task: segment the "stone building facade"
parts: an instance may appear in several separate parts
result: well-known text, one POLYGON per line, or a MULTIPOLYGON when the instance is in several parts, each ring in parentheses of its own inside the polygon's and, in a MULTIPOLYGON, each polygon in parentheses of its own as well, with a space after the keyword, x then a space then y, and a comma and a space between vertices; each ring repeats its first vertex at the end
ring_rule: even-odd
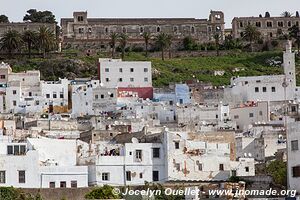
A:
POLYGON ((38 31, 41 26, 45 26, 50 30, 54 32, 52 33, 56 33, 56 24, 54 23, 36 23, 22 22, 19 22, 15 23, 0 23, 0 38, 5 33, 10 30, 15 30, 21 33, 27 30, 36 31, 38 31))
POLYGON ((247 25, 251 25, 257 28, 261 33, 262 38, 265 40, 270 40, 276 38, 277 38, 288 33, 288 29, 295 25, 299 26, 300 21, 300 17, 296 17, 292 16, 294 17, 235 17, 232 21, 232 32, 234 39, 241 38, 244 36, 245 29, 247 25))
POLYGON ((73 18, 62 18, 61 21, 63 44, 64 47, 83 47, 109 49, 110 34, 114 32, 117 33, 124 33, 129 36, 128 43, 140 46, 144 45, 143 32, 150 32, 154 36, 162 32, 163 32, 173 35, 173 47, 181 43, 184 37, 191 36, 198 42, 203 43, 214 41, 214 35, 217 33, 224 37, 224 14, 220 11, 211 11, 208 19, 182 18, 119 18, 88 18, 88 12, 73 12, 73 18))

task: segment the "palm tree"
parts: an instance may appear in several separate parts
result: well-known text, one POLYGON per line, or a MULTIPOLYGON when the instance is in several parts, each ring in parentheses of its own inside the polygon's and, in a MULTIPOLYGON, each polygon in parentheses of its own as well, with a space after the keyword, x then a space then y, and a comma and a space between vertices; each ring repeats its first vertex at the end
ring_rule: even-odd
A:
POLYGON ((37 34, 38 44, 40 51, 42 51, 43 55, 43 58, 47 57, 46 56, 46 52, 54 48, 56 41, 55 34, 50 30, 46 27, 45 26, 41 26, 37 34))
POLYGON ((251 25, 248 25, 245 29, 244 35, 243 38, 248 41, 249 41, 251 50, 252 53, 253 51, 253 42, 257 41, 260 37, 261 33, 257 30, 257 28, 251 25))
POLYGON ((173 39, 172 35, 168 34, 167 35, 167 47, 169 50, 169 58, 170 60, 172 56, 171 55, 172 43, 172 39, 173 39))
POLYGON ((32 46, 36 43, 37 39, 37 33, 33 31, 29 30, 28 30, 24 32, 23 32, 22 36, 22 40, 27 44, 28 55, 30 59, 31 58, 31 54, 32 46))
POLYGON ((2 38, 0 40, 0 46, 2 50, 7 51, 10 56, 12 56, 12 55, 16 50, 20 50, 21 46, 22 48, 22 42, 23 44, 22 38, 19 32, 15 30, 10 30, 8 31, 2 35, 2 38))
POLYGON ((215 43, 217 52, 217 56, 219 56, 219 52, 220 44, 221 35, 218 33, 217 32, 214 36, 215 43))
POLYGON ((164 51, 166 47, 167 49, 168 45, 168 35, 164 33, 161 33, 155 37, 155 40, 158 47, 161 51, 162 60, 164 60, 164 51))
POLYGON ((151 38, 151 33, 149 32, 144 32, 143 35, 144 40, 145 44, 145 47, 146 57, 148 57, 148 48, 149 42, 151 38))
POLYGON ((110 42, 109 43, 111 47, 111 52, 112 50, 111 54, 113 59, 114 57, 114 55, 117 41, 118 37, 118 34, 113 32, 112 34, 111 32, 110 38, 110 42))
POLYGON ((124 59, 126 46, 127 44, 128 36, 124 33, 123 33, 119 36, 120 40, 120 47, 122 52, 121 56, 122 60, 124 59))
POLYGON ((293 14, 287 11, 285 11, 280 15, 283 17, 292 17, 293 14))

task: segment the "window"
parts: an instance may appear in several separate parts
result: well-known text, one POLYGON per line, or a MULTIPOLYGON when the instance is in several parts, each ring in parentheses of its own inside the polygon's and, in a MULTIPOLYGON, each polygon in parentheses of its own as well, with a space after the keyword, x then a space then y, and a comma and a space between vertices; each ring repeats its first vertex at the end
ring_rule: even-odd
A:
POLYGON ((243 26, 243 22, 240 22, 239 25, 242 29, 243 26))
POLYGON ((144 79, 144 82, 148 82, 148 78, 146 76, 144 79))
POLYGON ((291 21, 288 21, 288 27, 291 27, 292 25, 291 21))
POLYGON ((224 171, 224 164, 219 164, 219 171, 224 171))
POLYGON ((92 28, 88 28, 88 33, 92 33, 92 28))
POLYGON ((99 96, 97 95, 95 95, 95 99, 99 99, 99 96))
POLYGON ((25 171, 23 170, 19 171, 18 170, 19 179, 19 183, 25 183, 25 171))
POLYGON ((153 171, 153 181, 159 181, 159 171, 153 171))
POLYGON ((55 93, 53 93, 53 98, 57 98, 57 94, 55 93))
POLYGON ((130 78, 130 82, 134 82, 134 78, 130 78))
POLYGON ((265 87, 263 87, 263 92, 267 92, 267 88, 265 87))
POLYGON ((121 78, 119 78, 119 82, 122 82, 124 80, 121 78))
POLYGON ((17 92, 16 90, 13 90, 13 93, 14 95, 18 93, 17 92))
POLYGON ((143 176, 143 173, 139 173, 139 176, 142 180, 143 176))
POLYGON ((177 171, 180 171, 180 163, 175 163, 175 167, 177 171))
POLYGON ((0 79, 5 79, 7 77, 4 75, 0 75, 0 79))
POLYGON ((175 149, 179 149, 179 142, 174 142, 175 146, 175 149))
POLYGON ((109 181, 109 173, 102 173, 102 180, 105 181, 109 181))
POLYGON ((249 113, 249 118, 253 118, 254 117, 254 113, 249 113))
POLYGON ((278 27, 283 27, 284 25, 282 21, 280 21, 276 24, 278 24, 278 27))
POLYGON ((63 92, 60 92, 60 98, 62 98, 63 100, 64 96, 63 92))
POLYGON ((55 188, 55 182, 49 182, 49 188, 55 188))
POLYGON ((25 155, 26 153, 26 146, 24 145, 20 145, 20 150, 19 155, 25 155))
POLYGON ((144 28, 142 27, 140 27, 140 32, 143 33, 144 32, 144 28))
POLYGON ((105 72, 109 72, 109 68, 105 68, 105 72))
POLYGON ((29 92, 29 96, 32 96, 32 92, 29 92))
POLYGON ((79 27, 78 32, 82 34, 83 32, 84 34, 84 28, 80 28, 79 27))
POLYGON ((0 171, 0 183, 6 183, 6 172, 4 171, 0 171))
POLYGON ((113 98, 114 96, 113 92, 111 95, 110 93, 110 97, 113 98))
POLYGON ((119 68, 119 72, 122 73, 123 71, 123 69, 121 68, 119 68))
POLYGON ((153 158, 160 158, 160 148, 153 148, 153 158))
POLYGON ((109 78, 106 78, 106 82, 109 82, 110 81, 109 78))
POLYGON ((126 27, 123 27, 122 30, 123 33, 126 33, 127 32, 126 27))
POLYGON ((294 166, 296 167, 292 167, 292 176, 295 177, 300 177, 300 166, 294 166))
POLYGON ((195 27, 192 26, 191 29, 191 33, 194 34, 195 32, 195 27))
POLYGON ((66 188, 66 182, 65 181, 61 181, 60 184, 60 188, 66 188))
POLYGON ((7 154, 9 155, 13 155, 13 146, 7 146, 7 154))
POLYGON ((255 87, 255 92, 259 92, 259 88, 257 87, 255 87))
POLYGON ((263 114, 263 112, 261 111, 259 111, 259 115, 262 116, 263 114))
POLYGON ((137 161, 142 161, 142 150, 136 150, 135 153, 135 157, 137 161))
POLYGON ((20 147, 18 145, 14 145, 14 149, 13 147, 14 151, 14 155, 19 155, 19 153, 20 147))
POLYGON ((82 22, 83 20, 83 16, 79 16, 77 17, 78 21, 78 22, 82 22))
POLYGON ((71 181, 71 188, 77 188, 77 181, 71 181))
POLYGON ((249 172, 249 167, 245 167, 245 172, 249 172))
POLYGON ((239 115, 234 115, 234 119, 239 119, 239 115))
POLYGON ((256 27, 261 27, 261 22, 256 22, 256 27))
POLYGON ((272 92, 276 92, 276 91, 275 87, 273 87, 271 88, 272 92))
POLYGON ((131 171, 126 171, 126 179, 127 181, 131 181, 131 171))
POLYGON ((173 32, 177 33, 178 29, 178 27, 176 26, 173 27, 173 32))
POLYGON ((16 106, 17 104, 15 100, 13 102, 13 106, 16 106))
POLYGON ((269 21, 267 23, 267 27, 272 27, 273 25, 273 23, 269 21))
POLYGON ((50 94, 46 94, 46 98, 50 98, 50 94))
POLYGON ((202 163, 198 163, 198 170, 201 171, 203 170, 203 167, 202 163))
POLYGON ((270 37, 273 37, 273 33, 271 31, 269 34, 270 37))
POLYGON ((160 27, 157 27, 156 31, 157 29, 157 32, 159 32, 161 31, 160 27))
POLYGON ((295 140, 291 141, 291 149, 292 151, 296 151, 299 150, 298 145, 298 140, 295 140))
POLYGON ((144 72, 148 72, 148 68, 144 68, 144 72))
POLYGON ((134 72, 134 68, 130 68, 130 72, 134 72))

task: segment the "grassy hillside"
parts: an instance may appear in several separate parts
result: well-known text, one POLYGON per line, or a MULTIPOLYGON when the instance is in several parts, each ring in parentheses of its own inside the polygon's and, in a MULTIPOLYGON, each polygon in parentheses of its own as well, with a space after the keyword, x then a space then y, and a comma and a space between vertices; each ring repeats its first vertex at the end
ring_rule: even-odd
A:
MULTIPOLYGON (((194 78, 206 82, 210 82, 215 85, 220 85, 229 84, 230 78, 233 76, 251 76, 256 75, 279 74, 283 72, 283 71, 280 65, 277 61, 282 61, 282 52, 245 53, 236 52, 229 55, 216 57, 194 57, 167 59, 164 61, 158 58, 145 58, 142 53, 127 53, 125 60, 136 61, 151 61, 155 72, 153 76, 154 87, 168 85, 169 82, 179 82, 192 79, 194 78), (224 76, 214 76, 214 70, 221 71, 219 70, 225 71, 224 76)), ((24 59, 11 60, 5 61, 12 65, 14 71, 22 71, 32 69, 37 69, 41 71, 43 79, 54 80, 60 77, 65 77, 71 79, 77 77, 91 77, 96 78, 97 74, 97 60, 100 55, 98 56, 92 56, 88 57, 84 56, 76 57, 69 57, 46 59, 24 59)), ((298 62, 297 68, 300 70, 298 62)), ((300 77, 298 79, 300 83, 300 77)))

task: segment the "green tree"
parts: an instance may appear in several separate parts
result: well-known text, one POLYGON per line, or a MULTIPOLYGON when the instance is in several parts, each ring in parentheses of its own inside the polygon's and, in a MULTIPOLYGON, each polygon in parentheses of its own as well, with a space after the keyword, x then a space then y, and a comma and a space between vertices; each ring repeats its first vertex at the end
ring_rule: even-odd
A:
POLYGON ((148 57, 148 48, 151 37, 151 33, 149 32, 144 32, 143 35, 144 40, 145 44, 145 47, 146 57, 148 57))
POLYGON ((14 30, 10 30, 8 31, 2 35, 2 38, 0 40, 0 45, 1 49, 5 51, 11 56, 16 51, 21 49, 23 43, 21 35, 18 31, 14 30))
POLYGON ((287 11, 285 11, 280 15, 283 17, 292 17, 293 15, 293 14, 287 11))
POLYGON ((165 33, 162 33, 158 34, 155 38, 155 40, 156 44, 161 52, 162 60, 164 60, 164 54, 165 50, 168 46, 168 41, 169 37, 168 39, 169 36, 165 33))
POLYGON ((26 42, 28 54, 29 58, 31 58, 31 51, 34 44, 36 43, 37 39, 37 33, 33 31, 29 30, 28 30, 24 32, 23 32, 22 36, 22 40, 24 41, 25 44, 26 42))
POLYGON ((0 23, 9 23, 9 20, 7 16, 5 15, 0 15, 0 23))
POLYGON ((286 186, 287 182, 287 164, 282 161, 275 160, 268 164, 268 166, 266 168, 267 173, 271 176, 276 184, 279 184, 283 186, 286 186))
POLYGON ((40 50, 43 54, 43 58, 47 57, 46 56, 46 52, 51 50, 54 49, 54 48, 56 44, 56 38, 54 33, 46 27, 45 26, 41 26, 38 31, 37 36, 37 38, 38 46, 40 50))
POLYGON ((94 189, 85 195, 85 198, 88 199, 116 199, 120 198, 119 195, 114 194, 113 191, 114 188, 113 187, 108 185, 104 185, 103 187, 99 187, 94 189))
POLYGON ((119 37, 120 46, 119 44, 121 51, 121 56, 122 60, 124 59, 125 55, 125 50, 127 45, 128 37, 125 33, 122 33, 119 37))
POLYGON ((259 40, 261 34, 257 29, 257 28, 251 25, 247 25, 249 26, 246 26, 243 38, 247 41, 249 41, 251 50, 253 53, 253 42, 257 41, 258 40, 259 40))
POLYGON ((117 41, 119 36, 118 35, 118 34, 113 32, 113 33, 110 34, 110 42, 109 42, 111 49, 111 57, 114 58, 114 55, 117 41))
POLYGON ((300 45, 300 31, 299 26, 295 25, 290 28, 289 29, 289 35, 291 39, 292 37, 295 41, 297 45, 298 53, 299 56, 300 54, 299 55, 300 45))
POLYGON ((195 40, 190 36, 188 36, 183 39, 183 44, 184 50, 189 50, 187 51, 194 50, 195 44, 195 40))
POLYGON ((26 15, 23 17, 23 21, 33 22, 38 23, 56 23, 55 17, 51 11, 38 11, 35 9, 32 9, 28 10, 26 15))

